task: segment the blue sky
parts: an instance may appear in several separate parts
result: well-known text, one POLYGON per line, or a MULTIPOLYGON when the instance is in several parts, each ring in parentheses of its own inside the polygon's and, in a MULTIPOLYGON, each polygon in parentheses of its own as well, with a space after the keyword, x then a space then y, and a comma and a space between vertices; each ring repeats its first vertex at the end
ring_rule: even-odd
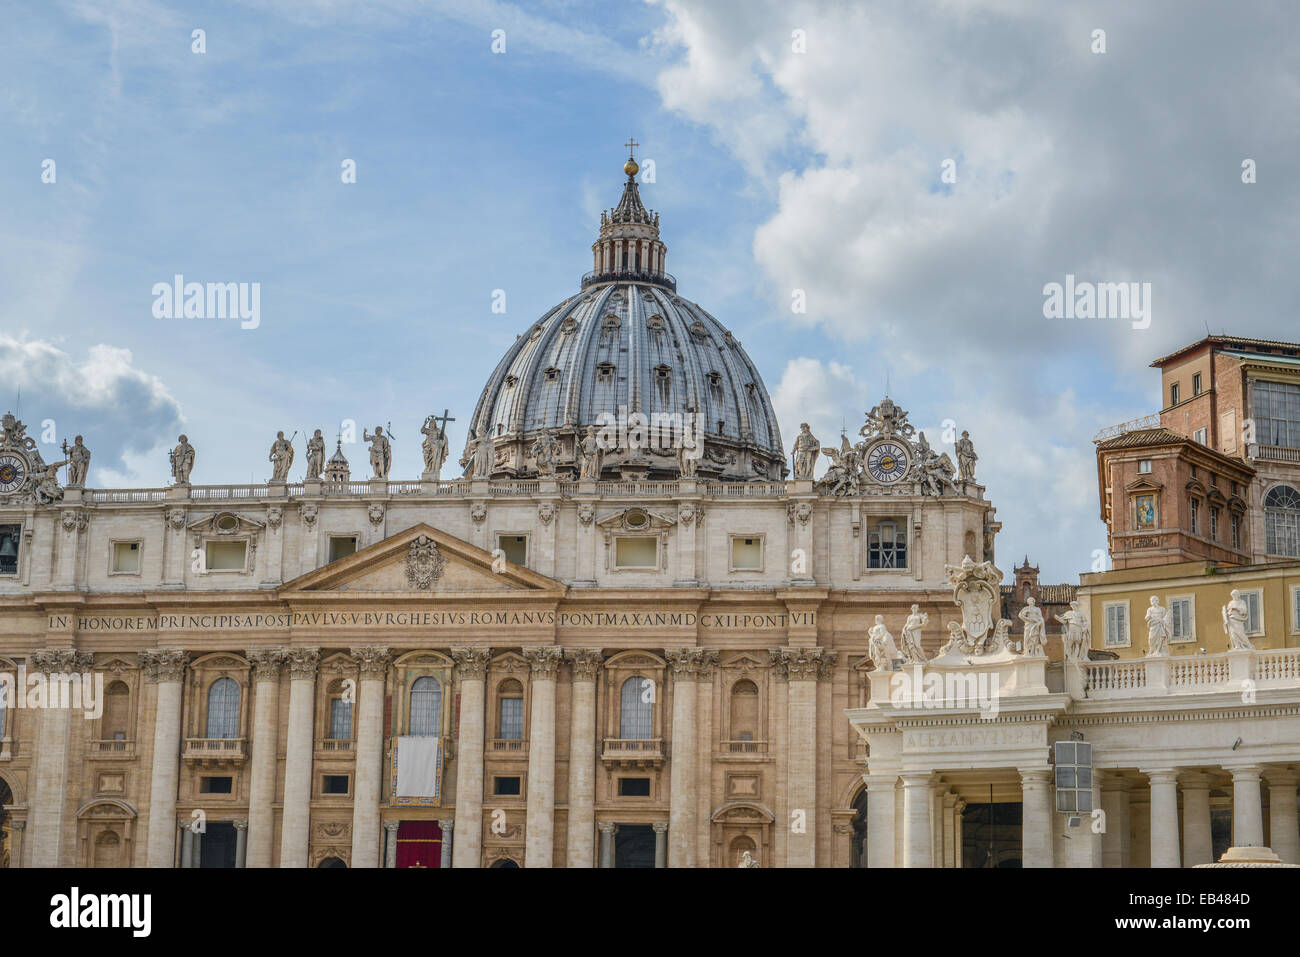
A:
MULTIPOLYGON (((55 2, 3 5, 0 51, 0 399, 31 424, 54 418, 59 438, 81 431, 94 452, 92 485, 165 485, 167 449, 182 428, 197 448, 196 483, 265 481, 274 432, 393 422, 396 478, 419 474, 422 416, 450 407, 455 453, 482 384, 516 334, 579 287, 600 212, 619 198, 624 141, 633 134, 657 173, 642 195, 660 217, 678 287, 733 330, 764 374, 789 447, 803 417, 828 444, 843 423, 854 433, 885 387, 934 438, 945 418, 971 431, 1000 521, 999 565, 1029 552, 1050 581, 1073 581, 1104 545, 1090 436, 1100 427, 1156 409, 1158 380, 1146 363, 1213 328, 1251 335, 1294 336, 1297 73, 1285 53, 1286 7, 1262 3, 1235 17, 1209 6, 1090 4, 1062 13, 1011 0, 956 5, 728 3, 440 2, 186 4, 55 2), (1124 323, 1044 320, 1041 287, 1069 273, 1099 281, 1152 281, 1156 322, 1141 335, 1124 323), (261 282, 261 326, 153 317, 151 287, 180 273, 190 281, 261 282), (1237 167, 1246 155, 1261 162, 1260 182, 1243 186, 1237 167), (1090 29, 1108 27, 1108 53, 1089 53, 1090 29), (957 159, 958 183, 940 184, 940 163, 957 159), (794 288, 807 291, 808 313, 790 312, 794 288), (340 182, 343 160, 356 160, 357 183, 340 182), (492 290, 506 290, 506 314, 491 312, 492 290), (41 182, 42 160, 56 160, 57 182, 41 182), (193 29, 205 30, 207 53, 191 52, 193 29), (505 29, 506 53, 492 53, 492 30, 505 29)), ((364 446, 351 445, 354 474, 364 473, 364 446)))

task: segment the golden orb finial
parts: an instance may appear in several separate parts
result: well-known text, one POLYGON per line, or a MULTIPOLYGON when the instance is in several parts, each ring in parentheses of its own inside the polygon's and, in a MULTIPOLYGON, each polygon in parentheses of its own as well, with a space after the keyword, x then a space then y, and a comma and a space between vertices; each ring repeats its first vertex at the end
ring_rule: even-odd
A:
POLYGON ((639 170, 639 166, 633 159, 629 159, 625 164, 623 168, 625 173, 629 176, 635 176, 639 170))

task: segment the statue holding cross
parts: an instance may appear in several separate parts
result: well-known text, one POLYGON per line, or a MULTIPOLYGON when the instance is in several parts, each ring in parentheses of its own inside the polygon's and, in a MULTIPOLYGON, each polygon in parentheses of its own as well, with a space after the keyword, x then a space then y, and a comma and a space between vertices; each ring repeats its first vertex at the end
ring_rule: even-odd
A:
POLYGON ((445 408, 443 416, 429 415, 420 430, 425 436, 422 446, 425 464, 424 480, 440 481, 440 471, 447 458, 449 444, 445 432, 446 423, 456 420, 449 416, 449 410, 445 408))

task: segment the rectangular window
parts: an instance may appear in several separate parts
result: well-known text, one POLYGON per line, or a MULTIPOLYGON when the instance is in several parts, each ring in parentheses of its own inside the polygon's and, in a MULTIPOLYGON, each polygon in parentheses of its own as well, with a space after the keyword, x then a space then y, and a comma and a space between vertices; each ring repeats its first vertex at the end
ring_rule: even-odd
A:
POLYGON ((658 564, 658 539, 650 537, 617 537, 615 543, 615 564, 618 569, 655 569, 658 564))
POLYGON ((1202 390, 1202 373, 1193 373, 1192 388, 1193 396, 1197 396, 1201 394, 1202 390))
POLYGON ((112 572, 116 574, 132 574, 139 573, 140 567, 139 561, 140 557, 140 542, 113 542, 112 547, 112 572))
POLYGON ((208 541, 206 545, 206 561, 205 568, 209 571, 243 571, 246 565, 247 543, 243 541, 208 541))
POLYGON ((1139 460, 1139 465, 1138 470, 1139 474, 1149 474, 1152 470, 1152 460, 1148 459, 1139 460))
POLYGON ((881 523, 868 534, 868 567, 874 569, 902 569, 907 568, 906 531, 900 528, 896 522, 886 521, 881 523))
POLYGON ((763 542, 761 537, 733 537, 731 541, 732 546, 731 571, 762 571, 762 546, 763 542))
POLYGON ((1195 498, 1189 499, 1190 519, 1190 530, 1192 534, 1199 534, 1199 500, 1195 498))
POLYGON ((503 534, 498 536, 498 548, 509 562, 522 566, 526 566, 527 554, 527 536, 523 535, 503 534))
POLYGON ((332 563, 353 554, 357 551, 357 536, 331 536, 329 540, 329 554, 328 561, 332 563))
POLYGON ((345 795, 349 793, 349 775, 333 775, 327 774, 322 777, 322 794, 333 795, 345 795))
POLYGON ((212 776, 200 778, 200 793, 207 794, 232 794, 233 779, 228 776, 212 776))
POLYGON ((353 702, 341 697, 335 697, 330 700, 329 723, 329 740, 350 740, 352 736, 352 724, 353 702))
POLYGON ((1261 445, 1300 448, 1300 385, 1256 380, 1253 384, 1253 406, 1256 440, 1261 445))
POLYGON ((493 794, 500 796, 517 796, 521 794, 521 778, 518 776, 511 776, 503 777, 499 776, 494 778, 493 794))
POLYGON ((1236 515, 1232 515, 1230 520, 1232 547, 1236 550, 1240 550, 1241 546, 1240 535, 1240 518, 1236 515))
POLYGON ((1168 604, 1171 615, 1171 641, 1189 641, 1194 639, 1193 601, 1192 597, 1182 597, 1178 598, 1170 598, 1168 604))
POLYGON ((5 524, 0 526, 0 575, 16 575, 18 570, 18 561, 20 538, 20 524, 5 524))
POLYGON ((1219 525, 1219 518, 1220 512, 1219 508, 1211 506, 1210 511, 1210 536, 1213 541, 1218 541, 1219 525))
POLYGON ((619 779, 618 790, 619 796, 650 797, 650 778, 642 778, 624 777, 619 779))
POLYGON ((1175 383, 1170 386, 1170 406, 1177 405, 1180 400, 1180 388, 1178 383, 1175 383))
POLYGON ((1300 632, 1300 586, 1291 586, 1292 621, 1291 630, 1294 632, 1300 632))
POLYGON ((1207 437, 1207 428, 1202 428, 1194 431, 1193 440, 1203 446, 1208 444, 1207 437))
POLYGON ((1263 630, 1262 619, 1262 592, 1258 590, 1248 592, 1243 591, 1240 596, 1247 606, 1248 614, 1246 625, 1247 634, 1262 634, 1263 630))
POLYGON ((504 740, 523 740, 523 699, 519 697, 500 698, 499 707, 499 737, 504 740))
POLYGON ((1130 645, 1128 627, 1128 602, 1107 603, 1104 607, 1105 625, 1105 644, 1124 646, 1130 645))

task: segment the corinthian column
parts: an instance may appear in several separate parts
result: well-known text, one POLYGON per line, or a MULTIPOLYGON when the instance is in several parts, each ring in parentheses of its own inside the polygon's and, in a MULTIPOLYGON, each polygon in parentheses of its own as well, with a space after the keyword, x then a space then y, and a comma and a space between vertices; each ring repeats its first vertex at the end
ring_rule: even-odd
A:
POLYGON ((668 867, 696 867, 696 814, 698 765, 697 702, 698 681, 710 678, 717 653, 698 648, 668 649, 665 653, 674 679, 670 775, 670 811, 668 841, 668 867))
POLYGON ((249 650, 247 656, 254 668, 254 704, 250 783, 249 813, 247 829, 246 866, 262 868, 271 866, 273 849, 275 781, 277 762, 279 722, 278 709, 278 695, 281 670, 285 655, 283 648, 249 650))
POLYGON ((291 682, 287 739, 280 861, 280 867, 308 867, 310 831, 310 805, 312 781, 313 721, 316 676, 320 654, 318 648, 289 648, 286 653, 291 682))
POLYGON ((817 647, 786 647, 773 650, 771 654, 777 678, 788 682, 787 707, 787 807, 792 817, 783 825, 792 828, 786 839, 786 867, 816 867, 817 790, 816 785, 817 736, 817 683, 830 677, 836 654, 817 647))
POLYGON ((555 762, 555 715, 557 670, 562 659, 562 649, 556 646, 523 649, 522 654, 531 666, 531 694, 528 785, 526 804, 525 868, 552 867, 554 844, 555 762))
POLYGON ((571 663, 572 684, 571 688, 568 801, 567 867, 592 868, 595 863, 595 826, 594 803, 595 763, 595 680, 602 661, 601 648, 580 648, 567 651, 565 656, 571 663))
POLYGON ((391 656, 387 647, 372 645, 351 648, 351 654, 359 662, 360 678, 357 696, 356 755, 354 790, 354 813, 352 834, 351 867, 380 867, 380 805, 383 746, 383 702, 388 664, 391 656))
POLYGON ((457 835, 453 850, 453 867, 481 867, 484 740, 485 675, 491 652, 490 648, 451 648, 457 668, 460 685, 460 716, 457 740, 457 794, 456 813, 457 835))
POLYGON ((141 653, 140 660, 145 669, 146 681, 157 685, 150 794, 149 828, 146 862, 149 867, 174 867, 175 860, 177 784, 178 780, 181 734, 182 683, 188 655, 180 650, 148 649, 141 653))
MULTIPOLYGON (((66 794, 68 789, 68 762, 70 707, 55 707, 60 701, 59 687, 74 688, 71 677, 90 670, 94 654, 70 649, 35 650, 29 660, 29 666, 38 673, 47 690, 46 706, 40 709, 40 735, 38 744, 32 807, 33 835, 32 867, 53 867, 68 863, 61 859, 66 794)), ((27 689, 17 688, 17 694, 24 694, 27 689)))

